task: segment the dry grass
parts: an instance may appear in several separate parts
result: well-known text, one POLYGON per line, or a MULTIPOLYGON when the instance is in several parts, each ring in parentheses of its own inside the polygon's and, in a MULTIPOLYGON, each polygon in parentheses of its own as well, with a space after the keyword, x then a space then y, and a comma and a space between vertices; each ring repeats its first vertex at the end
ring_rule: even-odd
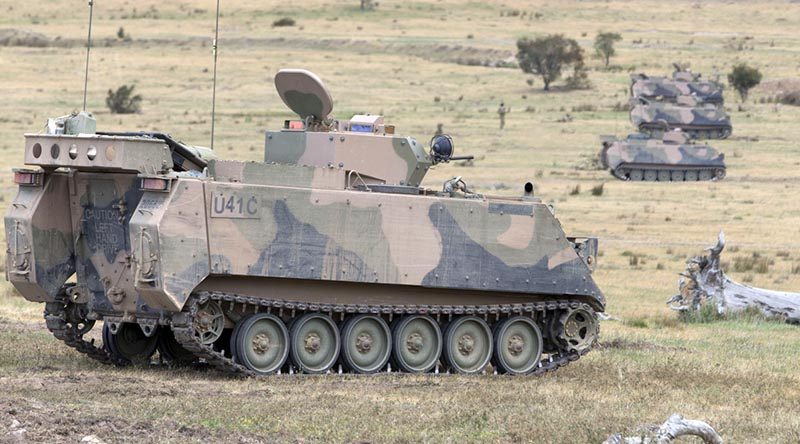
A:
MULTIPOLYGON (((264 2, 223 1, 218 99, 217 146, 221 156, 259 161, 265 128, 277 128, 289 115, 271 85, 272 76, 280 67, 306 67, 319 73, 333 91, 337 117, 363 112, 382 113, 403 132, 427 141, 440 121, 453 136, 459 152, 477 156, 473 168, 436 167, 425 184, 438 188, 443 180, 461 173, 472 187, 517 195, 526 181, 534 179, 537 194, 554 205, 567 233, 599 235, 602 253, 596 278, 608 297, 608 311, 625 321, 603 324, 603 348, 555 374, 541 378, 439 377, 279 377, 256 381, 221 378, 213 373, 185 370, 101 368, 58 345, 41 327, 40 307, 5 294, 0 301, 0 437, 14 415, 35 441, 71 441, 91 432, 111 441, 133 440, 143 434, 167 441, 249 440, 286 441, 480 441, 593 442, 615 431, 635 431, 640 424, 663 422, 671 412, 709 421, 730 441, 800 442, 797 328, 752 319, 683 325, 665 306, 687 258, 713 242, 720 228, 743 255, 777 259, 761 273, 728 271, 736 279, 751 278, 754 285, 785 290, 800 290, 797 261, 777 253, 799 250, 800 108, 757 102, 763 96, 775 96, 776 88, 756 89, 741 111, 731 90, 725 90, 735 129, 732 139, 712 144, 728 154, 728 178, 713 184, 630 184, 612 180, 605 171, 574 168, 599 149, 598 135, 630 132, 627 115, 616 106, 626 101, 628 71, 666 74, 674 61, 690 62, 695 71, 724 74, 740 60, 760 68, 767 82, 800 77, 800 5, 782 2, 674 3, 585 2, 529 3, 525 17, 504 14, 510 8, 499 2, 436 1, 382 2, 376 11, 360 14, 357 2, 308 1, 290 7, 272 0, 264 2), (603 71, 599 60, 589 59, 591 90, 543 93, 537 80, 530 87, 519 70, 457 64, 458 59, 499 60, 513 53, 516 37, 562 31, 588 49, 597 31, 613 29, 623 34, 614 63, 624 70, 603 71), (512 109, 501 132, 494 111, 501 100, 512 109), (602 198, 587 192, 569 195, 580 183, 586 191, 603 181, 602 198), (271 28, 270 23, 288 15, 298 22, 295 27, 271 28), (741 51, 729 44, 732 37, 755 48, 741 51), (574 108, 573 122, 556 122, 574 108)), ((93 50, 89 103, 103 130, 159 129, 192 143, 207 144, 209 133, 212 3, 199 1, 97 3, 95 36, 113 41, 122 25, 134 38, 93 50), (141 115, 112 116, 104 109, 104 92, 131 82, 144 97, 141 115)), ((62 42, 52 47, 0 46, 0 208, 14 198, 10 168, 21 163, 22 133, 40 130, 46 118, 80 106, 84 52, 67 40, 79 41, 85 30, 85 10, 54 3, 47 14, 32 2, 3 6, 0 27, 31 31, 62 42)))

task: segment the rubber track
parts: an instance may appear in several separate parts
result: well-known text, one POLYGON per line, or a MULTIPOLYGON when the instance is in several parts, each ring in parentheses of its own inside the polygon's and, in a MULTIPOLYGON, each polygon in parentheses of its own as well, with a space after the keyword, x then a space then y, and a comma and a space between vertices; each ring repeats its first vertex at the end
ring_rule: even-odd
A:
MULTIPOLYGON (((210 365, 226 373, 245 376, 264 376, 255 373, 226 356, 209 345, 203 345, 199 340, 192 325, 199 306, 210 299, 222 303, 243 304, 252 308, 257 312, 272 312, 281 314, 289 310, 293 317, 306 312, 316 312, 333 314, 383 314, 406 315, 411 314, 444 315, 477 315, 490 316, 531 315, 536 312, 552 312, 551 316, 556 316, 555 311, 571 308, 583 308, 592 313, 596 313, 589 305, 575 301, 554 301, 501 305, 460 306, 370 305, 318 304, 248 297, 221 292, 199 292, 192 295, 186 303, 183 312, 186 316, 181 319, 173 319, 173 330, 176 340, 185 348, 210 365)), ((590 351, 590 347, 579 352, 569 352, 552 355, 538 366, 531 374, 540 375, 560 368, 579 358, 590 351)))

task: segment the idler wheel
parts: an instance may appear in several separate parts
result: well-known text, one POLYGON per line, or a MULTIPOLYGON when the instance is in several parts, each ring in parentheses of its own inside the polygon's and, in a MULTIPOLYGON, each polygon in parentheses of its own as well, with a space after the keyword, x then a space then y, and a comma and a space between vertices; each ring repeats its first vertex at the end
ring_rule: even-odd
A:
POLYGON ((543 346, 543 339, 541 331, 534 321, 529 318, 521 316, 516 316, 504 320, 495 327, 494 336, 494 361, 498 368, 499 372, 520 375, 528 374, 535 370, 541 357, 543 346))
POLYGON ((714 175, 715 173, 715 179, 719 180, 723 179, 726 175, 726 171, 727 170, 719 168, 721 169, 716 169, 714 175))
POLYGON ((285 363, 289 354, 289 333, 283 321, 274 314, 260 313, 244 318, 238 322, 231 337, 231 349, 235 360, 256 373, 264 375, 277 372, 285 363))
POLYGON ((399 319, 392 324, 393 338, 393 347, 392 354, 394 362, 401 371, 409 373, 425 373, 433 370, 442 352, 442 334, 437 322, 428 316, 420 315, 410 315, 399 319))
POLYGON ((196 334, 203 345, 210 345, 217 341, 223 334, 225 321, 223 311, 217 302, 213 300, 209 300, 199 306, 194 318, 193 325, 196 334))
POLYGON ((347 320, 343 326, 341 332, 342 344, 341 355, 344 366, 352 372, 365 374, 378 372, 385 366, 389 359, 392 347, 392 337, 389 327, 384 319, 378 316, 370 315, 357 315, 347 320))
POLYGON ((562 314, 556 326, 556 330, 554 335, 560 348, 569 352, 580 352, 592 347, 598 336, 598 329, 599 325, 596 315, 592 312, 583 308, 569 309, 562 314))
POLYGON ((492 356, 493 347, 491 330, 488 325, 483 319, 473 316, 465 316, 453 320, 445 330, 444 341, 444 360, 453 371, 464 374, 473 374, 482 372, 488 364, 492 356))
POLYGON ((145 336, 141 329, 137 324, 129 323, 122 323, 119 328, 116 334, 112 333, 108 324, 104 324, 103 331, 103 335, 104 345, 108 351, 116 357, 122 360, 133 363, 145 362, 155 353, 157 346, 157 335, 153 335, 149 337, 145 336))
POLYGON ((318 313, 310 313, 302 316, 293 322, 290 333, 290 352, 292 361, 301 372, 315 374, 326 373, 338 359, 341 345, 339 331, 332 319, 326 315, 318 313))
POLYGON ((175 339, 174 334, 169 327, 160 327, 157 336, 157 348, 163 361, 178 365, 190 363, 194 360, 194 354, 186 349, 175 339))

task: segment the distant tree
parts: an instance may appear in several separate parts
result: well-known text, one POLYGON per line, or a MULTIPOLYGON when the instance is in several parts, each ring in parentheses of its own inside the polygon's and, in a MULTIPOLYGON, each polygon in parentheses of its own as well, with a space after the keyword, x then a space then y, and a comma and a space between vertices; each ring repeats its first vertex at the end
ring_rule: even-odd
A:
POLYGON ((728 81, 733 88, 738 92, 741 98, 742 102, 746 101, 750 89, 759 84, 763 76, 757 68, 749 67, 744 62, 733 67, 732 71, 728 75, 728 81))
POLYGON ((604 60, 605 67, 608 67, 610 62, 610 58, 616 54, 615 48, 614 47, 615 43, 622 40, 622 36, 618 33, 606 32, 597 33, 594 43, 594 48, 598 56, 604 60))
POLYGON ((566 38, 562 35, 556 34, 534 39, 522 38, 517 41, 518 52, 516 56, 521 69, 526 73, 538 75, 542 78, 544 85, 544 90, 549 90, 549 85, 561 76, 563 69, 568 66, 583 67, 583 51, 575 40, 566 38))
POLYGON ((106 100, 106 104, 112 113, 117 114, 126 114, 139 113, 142 99, 141 95, 133 94, 135 87, 134 85, 122 85, 115 91, 109 88, 106 100))

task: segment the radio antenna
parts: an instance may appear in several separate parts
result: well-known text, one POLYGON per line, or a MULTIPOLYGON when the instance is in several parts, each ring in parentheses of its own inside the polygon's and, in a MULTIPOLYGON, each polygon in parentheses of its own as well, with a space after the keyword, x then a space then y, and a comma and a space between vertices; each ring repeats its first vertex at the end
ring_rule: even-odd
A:
POLYGON ((213 56, 213 70, 212 93, 211 139, 210 148, 214 150, 215 128, 215 112, 216 92, 217 70, 218 39, 219 31, 220 4, 220 0, 216 0, 216 11, 215 34, 212 46, 213 56))
POLYGON ((84 87, 83 96, 83 111, 86 111, 87 94, 88 84, 89 62, 90 51, 91 45, 92 25, 93 17, 93 8, 94 0, 88 0, 89 10, 89 21, 87 43, 86 59, 85 72, 84 87))

